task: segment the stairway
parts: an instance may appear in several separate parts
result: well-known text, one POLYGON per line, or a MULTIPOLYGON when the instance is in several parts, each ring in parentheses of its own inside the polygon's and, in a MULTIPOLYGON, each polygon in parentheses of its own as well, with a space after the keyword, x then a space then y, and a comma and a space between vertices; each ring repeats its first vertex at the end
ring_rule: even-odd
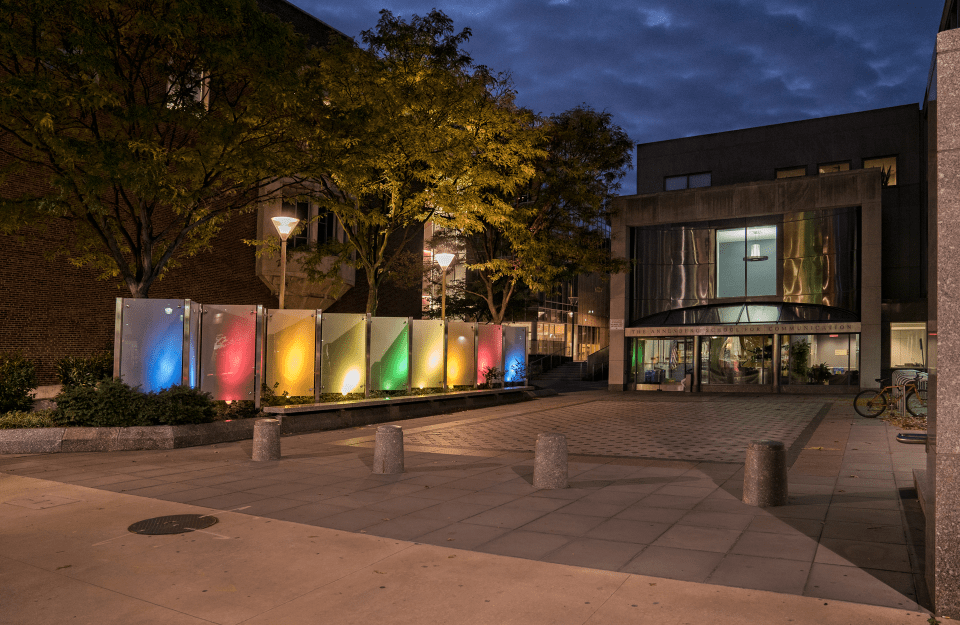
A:
POLYGON ((535 376, 535 380, 539 383, 549 382, 550 383, 579 382, 581 379, 581 363, 577 362, 567 362, 544 373, 541 373, 535 376))

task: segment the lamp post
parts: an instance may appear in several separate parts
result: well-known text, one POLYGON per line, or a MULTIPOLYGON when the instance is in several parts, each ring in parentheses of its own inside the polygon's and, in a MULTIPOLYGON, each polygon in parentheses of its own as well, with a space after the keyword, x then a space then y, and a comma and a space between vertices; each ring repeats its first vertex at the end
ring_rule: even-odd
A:
POLYGON ((286 261, 286 243, 288 237, 299 222, 299 218, 283 216, 278 216, 271 219, 277 230, 281 239, 281 279, 279 293, 279 309, 284 309, 285 285, 286 261))
POLYGON ((568 300, 572 308, 571 312, 572 322, 571 353, 573 361, 578 360, 577 322, 576 307, 579 298, 575 296, 569 296, 568 300))
POLYGON ((442 300, 441 319, 445 322, 445 310, 446 288, 446 275, 447 269, 454 259, 454 254, 450 253, 439 253, 435 255, 435 259, 442 269, 442 300))

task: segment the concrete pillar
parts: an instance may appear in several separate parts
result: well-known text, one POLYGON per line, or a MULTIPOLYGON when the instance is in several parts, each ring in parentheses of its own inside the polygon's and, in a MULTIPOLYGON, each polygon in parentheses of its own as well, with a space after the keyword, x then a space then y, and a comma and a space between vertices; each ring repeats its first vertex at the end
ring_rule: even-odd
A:
POLYGON ((755 440, 750 442, 747 450, 744 479, 743 502, 753 506, 763 507, 780 506, 787 503, 786 451, 783 442, 768 440, 755 440))
POLYGON ((252 460, 257 461, 264 461, 279 460, 281 456, 280 431, 281 422, 277 419, 259 419, 255 421, 254 430, 252 460))
POLYGON ((563 433, 547 432, 539 434, 536 442, 535 453, 534 475, 533 484, 535 488, 559 489, 568 487, 568 457, 566 440, 563 433))
POLYGON ((382 425, 377 428, 374 453, 373 474, 399 474, 404 472, 404 459, 403 436, 402 428, 397 425, 382 425))

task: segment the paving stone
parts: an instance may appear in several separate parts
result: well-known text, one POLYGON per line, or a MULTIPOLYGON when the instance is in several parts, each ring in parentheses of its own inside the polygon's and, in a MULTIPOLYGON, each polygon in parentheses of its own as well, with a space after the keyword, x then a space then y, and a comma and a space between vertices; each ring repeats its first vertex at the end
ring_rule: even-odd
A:
POLYGON ((724 557, 723 553, 708 552, 652 545, 648 547, 629 563, 621 568, 622 572, 701 583, 710 575, 724 557))

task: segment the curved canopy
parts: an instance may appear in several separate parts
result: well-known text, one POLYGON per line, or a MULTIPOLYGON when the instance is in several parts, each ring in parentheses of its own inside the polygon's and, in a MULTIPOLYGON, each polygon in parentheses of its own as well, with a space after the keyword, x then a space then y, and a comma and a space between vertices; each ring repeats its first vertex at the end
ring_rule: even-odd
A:
POLYGON ((647 327, 713 325, 725 324, 740 325, 763 323, 816 323, 859 322, 858 314, 839 308, 810 304, 776 303, 739 303, 737 304, 716 304, 676 309, 653 314, 633 323, 631 327, 647 327))

